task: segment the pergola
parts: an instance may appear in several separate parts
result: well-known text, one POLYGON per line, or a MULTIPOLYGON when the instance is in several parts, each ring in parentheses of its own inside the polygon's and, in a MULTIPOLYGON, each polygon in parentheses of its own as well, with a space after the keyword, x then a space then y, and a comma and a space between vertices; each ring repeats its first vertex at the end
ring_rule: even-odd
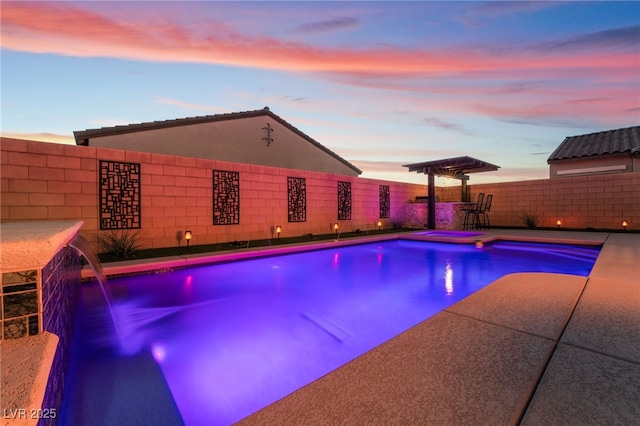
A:
POLYGON ((468 174, 473 173, 491 171, 496 171, 500 167, 468 156, 461 156, 452 158, 405 165, 402 167, 408 167, 409 172, 425 173, 428 177, 428 220, 427 227, 430 229, 435 229, 435 186, 434 179, 436 175, 439 176, 459 179, 462 181, 461 194, 461 201, 465 202, 469 202, 469 195, 467 189, 468 174))

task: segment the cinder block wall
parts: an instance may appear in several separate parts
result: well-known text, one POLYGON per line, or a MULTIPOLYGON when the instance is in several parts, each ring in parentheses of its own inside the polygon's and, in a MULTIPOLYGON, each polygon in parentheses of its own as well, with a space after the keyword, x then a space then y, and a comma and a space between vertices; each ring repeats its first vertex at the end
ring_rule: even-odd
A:
POLYGON ((516 182, 470 185, 472 200, 476 200, 478 193, 494 194, 493 203, 490 215, 492 225, 507 226, 526 226, 522 218, 526 214, 538 217, 538 227, 556 227, 557 220, 562 220, 562 228, 583 229, 592 228, 597 229, 622 230, 622 220, 628 220, 628 230, 640 230, 640 172, 612 174, 572 177, 516 182))
POLYGON ((168 247, 186 243, 176 238, 189 228, 193 234, 192 244, 202 244, 240 240, 254 240, 272 237, 273 227, 282 225, 282 237, 334 232, 332 226, 337 221, 342 231, 374 229, 379 218, 379 187, 384 184, 390 188, 390 218, 382 219, 384 228, 391 227, 393 219, 402 222, 405 202, 427 193, 427 186, 288 169, 138 152, 2 138, 1 147, 2 214, 2 221, 79 219, 85 222, 82 232, 90 241, 96 242, 99 232, 99 213, 98 170, 100 160, 140 163, 141 224, 140 235, 145 247, 168 247), (212 170, 239 171, 240 201, 240 225, 213 225, 212 170), (306 222, 288 222, 287 177, 302 177, 306 179, 306 222), (351 182, 352 204, 352 220, 338 221, 337 181, 351 182))
MULTIPOLYGON (((0 142, 1 154, 1 221, 10 221, 79 219, 84 221, 83 234, 91 241, 96 242, 99 231, 98 169, 100 160, 140 163, 141 169, 141 238, 145 247, 168 247, 185 243, 176 238, 189 228, 193 233, 192 245, 239 240, 253 240, 271 237, 273 226, 282 225, 282 236, 299 236, 307 233, 320 234, 332 232, 332 224, 339 221, 342 231, 374 229, 379 218, 379 186, 390 186, 390 219, 383 219, 383 227, 391 227, 393 220, 404 222, 405 203, 427 193, 426 186, 321 173, 165 155, 2 138, 0 142), (240 178, 240 225, 213 226, 212 170, 237 171, 240 178), (289 223, 287 213, 287 177, 306 177, 307 221, 289 223), (351 182, 352 198, 352 220, 337 221, 337 181, 351 182)), ((526 225, 521 218, 526 214, 537 216, 539 227, 555 227, 558 219, 562 221, 562 228, 581 229, 622 229, 621 220, 628 220, 628 230, 640 230, 640 172, 474 185, 469 186, 473 200, 482 192, 495 194, 490 216, 492 225, 520 227, 526 225)), ((459 187, 435 188, 441 201, 459 201, 459 187)))

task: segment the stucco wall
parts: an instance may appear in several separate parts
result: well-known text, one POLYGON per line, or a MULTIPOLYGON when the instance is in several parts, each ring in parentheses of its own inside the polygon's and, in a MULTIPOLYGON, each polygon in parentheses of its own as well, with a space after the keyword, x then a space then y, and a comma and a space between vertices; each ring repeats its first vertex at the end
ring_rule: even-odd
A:
POLYGON ((230 120, 146 130, 137 132, 91 138, 88 145, 92 147, 118 149, 226 161, 322 172, 327 173, 357 176, 357 172, 267 115, 230 120), (264 129, 268 123, 272 128, 271 136, 272 140, 267 147, 267 133, 264 129))
POLYGON ((271 237, 271 227, 282 225, 282 236, 299 236, 307 233, 320 234, 332 232, 332 224, 338 221, 343 231, 375 229, 379 216, 379 187, 384 184, 390 188, 390 218, 382 220, 385 227, 391 227, 394 219, 401 221, 405 202, 427 192, 425 185, 400 183, 323 173, 131 151, 47 143, 3 138, 1 142, 2 221, 46 220, 51 219, 79 219, 85 222, 82 232, 89 240, 95 242, 99 231, 98 169, 100 160, 140 163, 141 207, 141 226, 140 233, 144 247, 170 247, 178 244, 176 236, 188 229, 193 232, 192 245, 239 240, 253 240, 271 237), (213 225, 212 170, 239 171, 240 203, 240 225, 213 225), (288 222, 287 177, 304 177, 306 181, 306 222, 288 222), (337 221, 337 181, 351 182, 352 204, 352 220, 337 221))
POLYGON ((626 173, 636 171, 640 171, 640 158, 636 157, 632 159, 628 154, 620 154, 592 158, 588 157, 584 158, 569 159, 550 163, 550 178, 564 178, 573 176, 593 174, 616 173, 626 173))

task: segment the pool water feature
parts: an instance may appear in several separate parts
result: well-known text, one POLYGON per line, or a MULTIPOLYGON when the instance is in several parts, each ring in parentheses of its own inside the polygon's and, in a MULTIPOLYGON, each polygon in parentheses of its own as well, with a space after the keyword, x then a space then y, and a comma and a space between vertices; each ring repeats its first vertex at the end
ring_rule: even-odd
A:
POLYGON ((96 276, 97 283, 102 293, 112 321, 116 335, 119 335, 119 323, 115 318, 115 313, 112 307, 111 297, 105 274, 100 261, 91 244, 82 234, 78 233, 69 241, 68 245, 78 251, 84 258, 96 276))
POLYGON ((119 341, 102 338, 109 329, 100 295, 94 285, 84 286, 74 340, 72 365, 65 391, 60 424, 108 424, 152 421, 146 416, 162 408, 163 424, 208 424, 228 424, 237 421, 335 369, 505 275, 517 272, 553 272, 588 276, 598 254, 598 248, 498 242, 487 244, 480 250, 471 244, 451 244, 398 240, 292 254, 111 280, 110 285, 122 335, 119 341))

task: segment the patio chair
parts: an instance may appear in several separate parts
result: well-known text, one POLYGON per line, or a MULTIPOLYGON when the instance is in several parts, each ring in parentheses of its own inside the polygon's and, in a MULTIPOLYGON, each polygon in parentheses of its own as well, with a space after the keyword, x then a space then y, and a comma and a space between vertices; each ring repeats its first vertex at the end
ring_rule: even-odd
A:
POLYGON ((479 215, 483 207, 483 203, 485 194, 483 193, 479 193, 476 203, 470 204, 462 209, 465 213, 463 224, 463 229, 465 230, 474 228, 478 228, 479 219, 479 215))
POLYGON ((491 208, 492 202, 493 194, 489 194, 486 198, 485 203, 481 210, 476 214, 478 215, 477 222, 477 229, 484 228, 489 228, 490 226, 489 216, 488 214, 491 208))

